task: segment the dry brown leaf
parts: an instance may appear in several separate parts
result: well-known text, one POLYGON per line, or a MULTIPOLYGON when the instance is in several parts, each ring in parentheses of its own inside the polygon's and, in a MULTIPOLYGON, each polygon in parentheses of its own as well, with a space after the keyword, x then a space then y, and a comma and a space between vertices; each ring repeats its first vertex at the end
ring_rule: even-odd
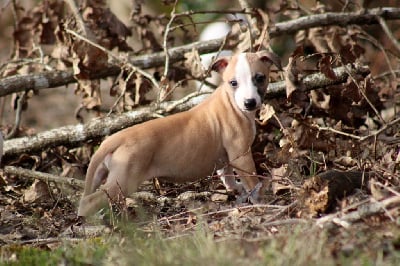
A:
POLYGON ((320 92, 316 90, 313 90, 310 92, 310 96, 312 100, 313 105, 320 109, 327 110, 330 108, 330 95, 320 92))
POLYGON ((371 179, 369 182, 369 190, 371 193, 372 197, 376 200, 381 200, 390 196, 390 193, 382 186, 380 182, 379 182, 375 179, 371 179))
POLYGON ((211 201, 216 202, 227 202, 228 198, 228 195, 227 194, 219 193, 213 193, 211 196, 211 201))
POLYGON ((35 203, 46 202, 51 202, 52 200, 48 186, 45 182, 39 180, 35 180, 31 187, 25 190, 23 196, 24 202, 28 203, 32 203, 37 202, 35 203))
POLYGON ((74 75, 78 81, 78 85, 76 89, 75 93, 83 97, 82 104, 88 109, 93 109, 93 108, 101 105, 100 80, 91 80, 90 77, 91 73, 94 73, 103 69, 107 66, 108 61, 108 57, 106 53, 99 49, 83 41, 77 41, 72 44, 73 58, 73 65, 74 75))
POLYGON ((299 76, 300 73, 298 67, 297 69, 296 62, 297 58, 298 58, 304 54, 303 48, 304 47, 300 46, 295 49, 295 50, 289 58, 288 63, 286 67, 284 72, 286 89, 286 93, 287 99, 291 98, 293 92, 297 90, 303 90, 304 85, 300 79, 299 76))
POLYGON ((339 53, 344 64, 353 63, 355 62, 358 57, 366 51, 360 46, 356 44, 353 44, 349 43, 351 44, 346 44, 340 49, 339 53))
POLYGON ((115 14, 111 12, 106 1, 85 1, 85 7, 83 7, 82 16, 85 22, 88 27, 94 34, 99 41, 98 43, 107 49, 111 50, 117 47, 121 51, 132 51, 132 49, 126 42, 126 38, 132 35, 131 31, 125 24, 121 22, 115 14))
POLYGON ((191 212, 189 212, 187 220, 186 225, 196 224, 197 220, 197 215, 191 212))
MULTIPOLYGON (((40 2, 27 12, 19 17, 22 17, 17 23, 17 27, 13 34, 17 49, 18 49, 18 57, 23 57, 30 56, 34 48, 34 44, 54 44, 56 40, 54 32, 61 19, 63 18, 64 8, 63 2, 59 1, 50 1, 46 0, 40 2)), ((23 11, 23 8, 18 9, 23 11)))
POLYGON ((131 15, 131 19, 134 24, 133 30, 135 29, 139 39, 142 43, 143 49, 153 51, 159 51, 163 50, 163 47, 160 43, 162 38, 157 38, 156 33, 158 30, 162 34, 165 30, 165 24, 159 23, 159 19, 148 14, 144 14, 142 10, 142 6, 143 2, 141 1, 134 1, 134 7, 131 15))
POLYGON ((160 83, 160 86, 161 90, 159 96, 159 98, 161 101, 170 100, 172 96, 172 91, 173 85, 172 87, 170 81, 169 77, 162 76, 160 83))
POLYGON ((185 53, 185 60, 184 64, 187 69, 189 70, 193 77, 197 78, 201 78, 204 77, 205 73, 205 70, 202 63, 201 62, 200 56, 197 50, 196 49, 192 49, 192 51, 188 53, 185 53))
POLYGON ((284 193, 290 190, 291 186, 287 185, 285 180, 288 174, 288 165, 284 163, 281 167, 277 168, 272 168, 271 170, 272 184, 272 191, 275 195, 279 195, 284 193))
POLYGON ((275 113, 275 111, 272 105, 267 104, 263 104, 260 111, 259 117, 261 125, 266 125, 269 119, 273 117, 275 113))
POLYGON ((241 22, 237 23, 235 23, 232 27, 232 31, 234 32, 238 32, 238 36, 237 37, 239 41, 239 42, 236 47, 236 52, 243 52, 249 50, 252 44, 252 39, 250 35, 251 34, 249 29, 247 23, 241 22))
POLYGON ((324 28, 320 27, 317 27, 309 29, 308 39, 313 45, 315 49, 318 53, 327 53, 331 50, 329 50, 329 46, 325 38, 325 32, 324 28))
POLYGON ((74 92, 78 95, 81 95, 82 99, 82 104, 85 108, 90 109, 92 109, 96 107, 101 105, 102 101, 101 99, 100 86, 100 81, 98 80, 80 79, 78 82, 77 88, 74 92))
POLYGON ((230 217, 239 218, 243 215, 243 213, 240 209, 236 208, 233 208, 228 214, 230 217))
POLYGON ((345 167, 352 167, 357 165, 357 160, 349 156, 342 156, 335 159, 334 158, 334 163, 341 165, 345 167))
POLYGON ((287 67, 285 69, 285 77, 286 93, 287 99, 288 97, 289 99, 293 92, 297 90, 297 88, 295 84, 297 81, 297 76, 295 59, 292 57, 290 57, 288 63, 287 67))
POLYGON ((326 152, 334 148, 332 143, 327 136, 326 136, 313 127, 309 125, 312 121, 307 120, 303 121, 296 126, 293 134, 292 134, 294 141, 297 145, 297 148, 301 149, 317 151, 322 151, 326 152))
POLYGON ((260 9, 256 9, 257 12, 259 17, 261 18, 263 27, 261 33, 255 42, 256 49, 259 50, 268 49, 270 46, 271 41, 268 30, 269 26, 270 19, 269 15, 262 10, 260 9))
POLYGON ((328 55, 324 54, 323 55, 319 62, 319 66, 320 70, 324 75, 330 79, 335 80, 337 79, 337 77, 332 67, 332 57, 328 55))

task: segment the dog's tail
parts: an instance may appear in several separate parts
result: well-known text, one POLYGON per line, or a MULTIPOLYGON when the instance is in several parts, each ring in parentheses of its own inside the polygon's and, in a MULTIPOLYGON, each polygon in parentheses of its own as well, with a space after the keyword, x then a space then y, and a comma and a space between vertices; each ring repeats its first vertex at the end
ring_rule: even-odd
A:
POLYGON ((111 138, 105 140, 98 149, 92 157, 87 170, 84 190, 83 197, 93 193, 96 189, 100 187, 101 184, 105 183, 109 172, 109 167, 111 158, 114 151, 119 147, 121 143, 120 138, 111 138))

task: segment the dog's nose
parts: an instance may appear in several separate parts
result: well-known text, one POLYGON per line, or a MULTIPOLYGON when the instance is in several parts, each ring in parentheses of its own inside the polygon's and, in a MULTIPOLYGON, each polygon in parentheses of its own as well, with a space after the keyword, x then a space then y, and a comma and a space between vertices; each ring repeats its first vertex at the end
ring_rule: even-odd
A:
POLYGON ((252 98, 248 99, 245 99, 244 101, 244 105, 247 110, 254 110, 256 108, 257 104, 256 99, 252 98))

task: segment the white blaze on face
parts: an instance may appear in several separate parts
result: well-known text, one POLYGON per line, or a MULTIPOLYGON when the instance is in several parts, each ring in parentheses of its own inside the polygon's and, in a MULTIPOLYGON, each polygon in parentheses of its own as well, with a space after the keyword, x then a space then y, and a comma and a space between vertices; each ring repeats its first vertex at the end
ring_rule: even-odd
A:
POLYGON ((238 87, 236 89, 234 93, 235 100, 240 109, 244 111, 248 111, 244 104, 245 100, 249 100, 252 99, 256 100, 257 107, 261 105, 261 100, 260 96, 257 91, 257 87, 253 84, 252 79, 252 75, 251 68, 248 61, 245 53, 243 53, 238 55, 237 64, 235 68, 235 77, 238 83, 238 87))

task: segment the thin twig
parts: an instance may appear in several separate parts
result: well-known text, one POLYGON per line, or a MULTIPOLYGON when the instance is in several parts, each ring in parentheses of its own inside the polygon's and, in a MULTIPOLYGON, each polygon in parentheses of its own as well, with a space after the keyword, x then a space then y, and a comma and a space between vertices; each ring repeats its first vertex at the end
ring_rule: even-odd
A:
POLYGON ((388 55, 386 50, 381 43, 372 36, 366 32, 365 31, 361 31, 362 34, 359 34, 358 36, 361 40, 365 40, 369 42, 380 50, 381 50, 382 53, 385 59, 387 65, 394 79, 396 78, 396 75, 394 74, 395 70, 393 68, 391 64, 391 61, 388 55))
POLYGON ((196 97, 203 95, 208 95, 212 92, 208 90, 206 91, 202 91, 200 92, 196 91, 180 99, 175 101, 164 110, 168 113, 175 109, 176 107, 185 103, 196 97))
POLYGON ((179 13, 175 13, 178 15, 181 16, 189 16, 203 14, 254 14, 254 11, 252 10, 238 9, 233 9, 229 10, 190 10, 179 13))
MULTIPOLYGON (((262 208, 271 209, 277 209, 284 212, 290 207, 294 205, 292 204, 291 204, 287 206, 273 205, 269 204, 256 204, 252 205, 240 206, 237 207, 229 208, 222 210, 215 211, 204 213, 197 215, 200 217, 212 216, 222 214, 227 214, 236 211, 250 211, 256 209, 262 208)), ((168 221, 181 221, 187 219, 187 217, 177 218, 178 217, 186 215, 193 213, 197 213, 205 208, 201 207, 194 209, 175 214, 167 217, 162 217, 156 221, 159 221, 157 222, 168 221)))
POLYGON ((63 237, 61 238, 53 237, 51 238, 38 238, 25 240, 17 241, 10 241, 8 244, 11 246, 19 245, 17 246, 24 245, 31 245, 35 246, 35 245, 39 246, 46 245, 54 243, 63 243, 67 241, 70 242, 75 243, 82 242, 82 239, 80 238, 73 238, 63 237))
POLYGON ((16 96, 19 97, 16 102, 17 107, 15 113, 15 121, 14 125, 12 129, 5 137, 5 139, 9 139, 14 137, 19 131, 21 120, 23 108, 23 106, 26 100, 26 92, 21 93, 23 94, 16 96))
POLYGON ((354 139, 359 140, 361 141, 363 137, 358 136, 353 134, 348 133, 338 130, 335 129, 330 127, 324 127, 317 125, 312 125, 315 127, 319 130, 322 131, 329 131, 333 133, 347 137, 349 137, 354 139))
POLYGON ((249 12, 245 14, 248 25, 248 28, 250 35, 251 40, 253 40, 253 37, 257 36, 261 33, 260 32, 257 26, 257 21, 256 17, 250 15, 254 13, 252 13, 248 11, 252 9, 249 4, 246 0, 238 0, 239 4, 243 10, 249 12))
POLYGON ((171 26, 174 21, 176 17, 176 6, 179 0, 175 0, 171 13, 170 12, 171 16, 166 26, 163 38, 163 48, 165 56, 165 61, 163 77, 162 75, 161 80, 162 85, 160 89, 159 87, 157 98, 157 103, 159 103, 167 98, 164 96, 168 93, 167 88, 169 86, 167 78, 169 70, 170 62, 170 55, 168 47, 168 37, 169 33, 171 30, 171 26), (160 98, 162 97, 163 99, 160 98))
POLYGON ((397 50, 400 52, 400 44, 397 40, 397 39, 393 34, 391 30, 389 28, 386 22, 382 17, 383 16, 378 16, 377 18, 379 22, 379 23, 389 39, 397 50))
POLYGON ((353 76, 351 72, 351 68, 348 68, 350 67, 346 65, 342 65, 344 66, 347 73, 348 73, 349 77, 357 87, 359 91, 362 95, 368 104, 373 110, 374 111, 376 116, 382 121, 380 122, 386 123, 382 116, 381 116, 379 112, 369 99, 364 91, 360 86, 356 80, 353 76))
POLYGON ((168 35, 170 31, 171 26, 174 21, 176 16, 175 11, 176 11, 176 7, 178 0, 175 0, 172 11, 171 12, 171 17, 166 26, 165 32, 163 38, 163 48, 165 55, 165 64, 163 77, 167 77, 169 70, 170 59, 170 55, 168 51, 168 35))
POLYGON ((373 77, 374 80, 379 79, 381 79, 385 77, 386 76, 392 75, 393 77, 393 73, 395 74, 394 77, 395 79, 399 74, 400 76, 400 70, 395 70, 391 71, 387 71, 380 73, 373 77))
POLYGON ((393 120, 388 123, 384 124, 380 129, 373 133, 369 135, 365 136, 359 136, 352 134, 340 131, 330 127, 322 127, 317 125, 313 125, 319 130, 324 131, 328 131, 341 135, 355 139, 356 139, 362 142, 370 138, 375 137, 377 136, 388 128, 400 122, 400 117, 393 120))
POLYGON ((399 197, 400 197, 400 192, 397 191, 388 186, 386 186, 380 182, 376 181, 374 184, 379 186, 384 189, 390 192, 399 197))
POLYGON ((152 75, 141 69, 128 62, 123 62, 120 58, 116 56, 110 51, 104 47, 94 42, 83 36, 82 36, 75 32, 69 29, 65 29, 66 31, 67 32, 76 37, 84 41, 97 48, 106 53, 106 54, 114 59, 122 65, 126 65, 130 67, 133 71, 137 72, 145 77, 150 80, 157 89, 159 89, 159 85, 158 83, 152 75))
MULTIPOLYGON (((114 103, 111 107, 107 115, 110 115, 116 107, 120 101, 124 96, 127 88, 127 85, 125 85, 122 91, 114 103)), ((131 70, 133 71, 130 71, 130 72, 125 80, 125 83, 128 83, 130 79, 135 72, 135 71, 131 70)))
POLYGON ((78 23, 79 27, 82 32, 83 36, 88 37, 88 33, 87 28, 79 11, 74 0, 63 0, 67 3, 71 10, 75 18, 75 19, 78 23))
MULTIPOLYGON (((218 50, 215 54, 215 55, 212 59, 210 64, 209 64, 208 68, 205 73, 204 76, 207 77, 210 75, 211 71, 213 71, 212 68, 213 65, 216 61, 223 50, 226 44, 228 37, 229 34, 224 37, 222 42, 218 50)), ((205 83, 207 83, 206 79, 204 78, 199 87, 197 91, 200 92, 204 86, 205 85, 207 85, 209 88, 209 85, 205 83)))
POLYGON ((265 221, 268 222, 272 222, 272 221, 280 218, 284 215, 290 212, 293 208, 297 206, 298 202, 296 199, 295 201, 290 204, 286 206, 276 214, 271 217, 270 217, 265 221))

